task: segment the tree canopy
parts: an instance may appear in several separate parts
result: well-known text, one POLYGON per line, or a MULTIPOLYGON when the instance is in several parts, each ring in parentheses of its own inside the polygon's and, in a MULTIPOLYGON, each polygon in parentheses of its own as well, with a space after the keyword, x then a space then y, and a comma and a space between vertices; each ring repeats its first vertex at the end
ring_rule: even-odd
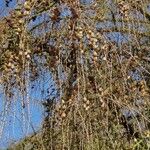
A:
MULTIPOLYGON (((46 114, 40 131, 23 142, 29 141, 32 142, 32 149, 55 150, 76 150, 80 149, 86 150, 115 149, 150 149, 150 133, 150 67, 150 1, 148 0, 52 0, 27 0, 23 2, 18 0, 14 9, 10 10, 6 16, 1 15, 0 26, 0 84, 2 88, 4 97, 1 101, 6 102, 2 110, 1 121, 2 125, 8 112, 12 110, 12 106, 17 108, 15 101, 21 104, 23 110, 30 117, 31 89, 35 87, 30 85, 36 81, 41 79, 43 75, 50 75, 52 83, 46 87, 47 93, 43 98, 42 103, 46 114)), ((10 1, 6 1, 6 7, 9 8, 10 1)), ((42 87, 40 92, 44 91, 45 87, 42 87)), ((27 145, 23 143, 20 149, 27 145)))

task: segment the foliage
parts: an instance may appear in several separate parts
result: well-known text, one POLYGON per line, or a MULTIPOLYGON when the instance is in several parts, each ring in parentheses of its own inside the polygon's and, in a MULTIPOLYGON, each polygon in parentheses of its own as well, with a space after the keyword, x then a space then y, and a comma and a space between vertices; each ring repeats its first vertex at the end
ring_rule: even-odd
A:
POLYGON ((22 109, 26 109, 30 106, 29 99, 29 84, 39 78, 45 70, 51 73, 55 84, 56 96, 51 96, 43 102, 47 115, 43 121, 42 132, 38 138, 42 139, 42 142, 37 144, 40 149, 57 149, 66 149, 70 150, 83 149, 87 150, 112 149, 116 150, 125 149, 149 149, 149 140, 150 117, 149 111, 150 87, 150 59, 149 26, 150 22, 149 1, 111 0, 107 1, 103 0, 87 1, 70 0, 52 1, 45 0, 41 1, 28 0, 23 4, 18 2, 16 9, 11 12, 6 18, 2 18, 0 24, 3 28, 0 29, 1 34, 0 37, 0 72, 1 70, 0 82, 3 87, 7 102, 10 104, 17 89, 22 95, 22 109), (37 22, 38 18, 42 18, 42 22, 37 22))

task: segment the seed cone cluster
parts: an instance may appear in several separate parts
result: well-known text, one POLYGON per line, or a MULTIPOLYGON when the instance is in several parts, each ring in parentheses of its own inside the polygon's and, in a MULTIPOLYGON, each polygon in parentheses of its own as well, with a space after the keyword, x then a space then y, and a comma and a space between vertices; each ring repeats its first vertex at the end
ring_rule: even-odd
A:
POLYGON ((118 4, 119 12, 123 17, 127 18, 129 16, 129 12, 130 8, 129 4, 124 1, 120 1, 118 4))
POLYGON ((85 96, 83 99, 83 104, 84 102, 83 106, 86 111, 88 111, 90 107, 90 102, 85 96))

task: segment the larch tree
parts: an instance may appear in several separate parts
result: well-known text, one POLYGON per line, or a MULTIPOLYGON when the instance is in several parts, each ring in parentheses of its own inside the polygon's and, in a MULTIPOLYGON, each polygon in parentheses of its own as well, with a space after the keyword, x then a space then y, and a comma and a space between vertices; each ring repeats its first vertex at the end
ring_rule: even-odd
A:
MULTIPOLYGON (((150 147, 150 81, 150 19, 150 0, 54 0, 32 0, 20 1, 18 0, 14 9, 10 10, 7 16, 1 17, 0 24, 0 83, 3 90, 4 104, 1 117, 1 125, 5 126, 5 118, 15 105, 14 100, 21 104, 22 108, 22 112, 26 113, 28 117, 28 123, 30 123, 30 105, 31 100, 30 92, 33 87, 30 86, 33 82, 40 79, 43 74, 50 74, 53 84, 46 87, 49 91, 47 92, 48 98, 42 101, 46 115, 43 121, 41 130, 25 140, 18 145, 18 149, 24 149, 29 142, 32 143, 31 149, 56 150, 89 150, 112 149, 116 150, 125 149, 149 149, 150 147), (16 97, 16 93, 19 93, 19 98, 16 97)), ((9 1, 6 1, 6 6, 9 7, 9 1)), ((45 89, 41 89, 41 92, 45 89)))

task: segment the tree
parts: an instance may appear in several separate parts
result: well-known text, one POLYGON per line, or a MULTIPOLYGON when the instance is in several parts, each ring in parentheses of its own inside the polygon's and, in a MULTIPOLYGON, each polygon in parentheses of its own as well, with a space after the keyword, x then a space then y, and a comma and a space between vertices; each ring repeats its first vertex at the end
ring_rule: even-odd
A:
POLYGON ((45 71, 51 73, 55 86, 54 90, 56 94, 50 96, 43 103, 47 115, 44 120, 42 130, 38 138, 43 140, 34 140, 36 147, 35 149, 85 149, 133 149, 148 149, 150 123, 149 122, 150 113, 149 109, 150 87, 149 72, 150 68, 149 29, 150 18, 148 6, 149 6, 149 1, 112 0, 108 1, 103 0, 87 1, 71 1, 67 0, 57 1, 31 1, 27 0, 24 4, 19 2, 15 9, 6 17, 1 19, 1 24, 6 24, 1 30, 0 42, 1 44, 0 52, 1 80, 8 103, 12 103, 14 93, 18 90, 22 96, 22 108, 28 110, 30 104, 29 99, 29 84, 39 78, 45 71), (41 16, 41 22, 37 21, 41 16))

